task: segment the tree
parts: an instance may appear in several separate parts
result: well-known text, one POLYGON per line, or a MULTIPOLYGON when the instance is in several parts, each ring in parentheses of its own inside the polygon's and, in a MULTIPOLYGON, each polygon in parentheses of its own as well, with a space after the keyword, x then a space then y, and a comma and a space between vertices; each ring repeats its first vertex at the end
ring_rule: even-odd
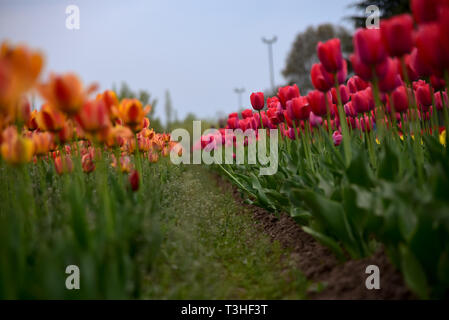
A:
POLYGON ((316 27, 310 26, 303 32, 298 34, 287 58, 285 70, 283 70, 283 74, 287 79, 289 83, 295 83, 304 91, 314 89, 310 79, 310 71, 313 64, 318 62, 318 60, 316 48, 319 41, 326 41, 332 38, 339 38, 341 42, 342 51, 345 58, 348 58, 349 54, 353 51, 352 36, 350 32, 343 27, 330 24, 324 24, 316 27))
POLYGON ((165 105, 166 123, 166 128, 169 130, 172 120, 173 108, 172 104, 171 97, 169 90, 166 90, 165 95, 165 105))
POLYGON ((410 5, 409 7, 410 0, 361 0, 349 6, 354 7, 361 11, 361 15, 355 15, 348 18, 353 21, 355 28, 365 27, 366 17, 366 8, 371 5, 374 5, 378 7, 380 11, 380 18, 388 18, 400 14, 410 12, 410 5))

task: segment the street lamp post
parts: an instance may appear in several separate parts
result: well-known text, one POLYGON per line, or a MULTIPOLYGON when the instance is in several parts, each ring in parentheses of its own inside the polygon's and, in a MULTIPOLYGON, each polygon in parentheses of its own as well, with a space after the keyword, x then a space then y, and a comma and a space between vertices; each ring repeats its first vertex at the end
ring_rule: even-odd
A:
POLYGON ((238 96, 238 108, 242 109, 242 95, 245 91, 245 88, 235 88, 234 91, 238 96))
POLYGON ((270 39, 262 38, 262 41, 268 46, 269 62, 270 81, 273 92, 275 91, 274 68, 273 65, 273 52, 272 47, 274 42, 275 43, 277 41, 277 37, 275 36, 274 36, 270 39))

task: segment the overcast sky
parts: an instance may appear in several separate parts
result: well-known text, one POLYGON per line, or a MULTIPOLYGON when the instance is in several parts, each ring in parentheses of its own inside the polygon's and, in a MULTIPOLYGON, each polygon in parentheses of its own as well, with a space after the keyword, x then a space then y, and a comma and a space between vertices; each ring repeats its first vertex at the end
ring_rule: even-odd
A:
POLYGON ((158 0, 89 0, 0 0, 0 41, 7 39, 14 43, 23 42, 44 52, 46 57, 45 75, 50 71, 61 72, 74 71, 87 83, 97 81, 103 91, 125 80, 133 90, 145 89, 158 98, 159 103, 155 113, 163 119, 164 90, 170 90, 173 106, 177 110, 179 118, 183 118, 189 111, 201 118, 214 117, 219 112, 225 114, 237 110, 237 97, 233 90, 236 86, 247 88, 242 101, 249 106, 249 92, 263 90, 269 87, 268 58, 267 48, 260 38, 276 35, 278 40, 274 47, 274 63, 276 84, 283 84, 284 80, 281 74, 287 54, 296 35, 308 26, 328 22, 352 27, 344 18, 354 12, 346 7, 355 0, 183 0, 158 0), (80 30, 68 30, 65 25, 66 16, 65 9, 69 4, 76 4, 80 10, 80 30))

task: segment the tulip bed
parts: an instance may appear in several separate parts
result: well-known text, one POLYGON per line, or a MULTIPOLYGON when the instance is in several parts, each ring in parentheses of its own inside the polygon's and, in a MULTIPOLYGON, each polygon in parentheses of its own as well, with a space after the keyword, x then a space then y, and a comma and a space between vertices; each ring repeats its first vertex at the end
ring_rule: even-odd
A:
POLYGON ((203 137, 204 141, 223 139, 210 144, 215 146, 234 139, 225 136, 225 129, 277 129, 280 134, 278 172, 270 176, 259 176, 261 165, 219 165, 218 169, 241 189, 248 202, 258 205, 276 214, 285 211, 298 222, 305 231, 327 246, 342 260, 368 257, 382 246, 393 263, 402 273, 407 286, 420 298, 446 298, 449 291, 449 155, 447 147, 447 130, 449 126, 447 91, 449 85, 448 36, 449 7, 436 1, 423 11, 419 6, 420 1, 413 1, 414 18, 410 15, 403 15, 382 21, 380 29, 358 29, 354 36, 355 53, 349 58, 356 74, 347 80, 347 62, 343 59, 338 38, 318 44, 317 51, 320 62, 311 69, 311 79, 316 89, 303 97, 296 85, 279 88, 277 95, 264 100, 264 93, 252 93, 250 101, 256 112, 249 110, 229 115, 226 128, 222 129, 219 138, 203 137), (422 11, 434 13, 425 17, 422 11))
POLYGON ((144 277, 151 268, 160 245, 162 234, 158 224, 160 217, 160 202, 166 182, 180 170, 172 166, 167 156, 174 146, 169 135, 154 132, 146 115, 151 107, 144 107, 138 99, 118 99, 113 91, 108 90, 91 99, 95 86, 85 87, 75 74, 51 74, 47 82, 37 82, 43 63, 43 55, 24 46, 13 46, 3 42, 0 52, 0 126, 1 130, 0 189, 0 298, 141 298, 144 277), (81 271, 82 286, 75 291, 64 285, 71 272, 67 267, 74 264, 81 271), (26 95, 36 88, 45 102, 39 110, 31 107, 26 95))

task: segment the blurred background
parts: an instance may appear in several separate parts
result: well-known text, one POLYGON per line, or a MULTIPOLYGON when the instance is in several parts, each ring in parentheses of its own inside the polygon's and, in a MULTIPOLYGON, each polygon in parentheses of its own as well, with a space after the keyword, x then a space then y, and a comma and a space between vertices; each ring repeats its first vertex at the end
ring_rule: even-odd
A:
POLYGON ((8 40, 14 43, 25 43, 44 52, 46 57, 44 79, 51 72, 75 72, 87 83, 98 82, 100 90, 113 89, 122 97, 138 97, 145 103, 152 103, 152 126, 159 131, 186 126, 194 119, 201 119, 212 124, 229 113, 250 107, 249 94, 260 90, 272 95, 276 87, 290 83, 297 83, 302 93, 306 94, 311 87, 309 72, 312 64, 316 62, 316 43, 335 37, 341 38, 343 53, 347 56, 352 50, 351 36, 356 28, 364 24, 366 17, 366 7, 373 4, 378 6, 382 17, 409 11, 408 0, 338 0, 256 0, 192 0, 188 1, 116 0, 0 0, 0 41, 8 40), (78 6, 80 15, 80 30, 70 30, 66 26, 66 8, 69 4, 78 6))

